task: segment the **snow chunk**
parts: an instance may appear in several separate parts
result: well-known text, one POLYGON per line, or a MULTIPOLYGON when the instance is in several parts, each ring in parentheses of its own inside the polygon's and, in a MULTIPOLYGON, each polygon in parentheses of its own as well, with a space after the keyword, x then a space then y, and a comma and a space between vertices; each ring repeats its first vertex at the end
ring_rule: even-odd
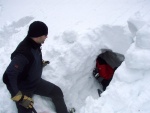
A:
POLYGON ((137 32, 136 37, 136 46, 137 46, 144 49, 150 49, 150 25, 146 24, 148 25, 146 25, 141 29, 137 32))
POLYGON ((135 46, 135 44, 132 44, 130 48, 127 52, 125 56, 125 62, 128 68, 138 69, 141 70, 145 70, 150 69, 150 62, 149 64, 150 60, 150 56, 149 58, 150 54, 150 50, 145 49, 141 49, 141 48, 135 46))
POLYGON ((128 25, 129 29, 133 35, 135 35, 137 31, 145 25, 145 22, 141 16, 139 12, 138 12, 136 13, 135 14, 135 15, 128 19, 128 25))
POLYGON ((62 35, 63 40, 68 43, 74 43, 75 42, 78 35, 75 31, 65 31, 62 35))

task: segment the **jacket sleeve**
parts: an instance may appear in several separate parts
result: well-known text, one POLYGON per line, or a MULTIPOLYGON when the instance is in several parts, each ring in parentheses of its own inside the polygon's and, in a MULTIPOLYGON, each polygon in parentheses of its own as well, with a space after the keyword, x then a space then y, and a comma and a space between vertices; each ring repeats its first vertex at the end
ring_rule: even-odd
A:
POLYGON ((18 94, 17 93, 19 90, 17 84, 18 75, 19 76, 21 76, 21 74, 26 65, 29 63, 28 59, 24 56, 20 54, 18 55, 16 55, 12 60, 6 70, 5 73, 8 79, 7 83, 8 81, 7 86, 8 84, 11 90, 12 95, 18 94))

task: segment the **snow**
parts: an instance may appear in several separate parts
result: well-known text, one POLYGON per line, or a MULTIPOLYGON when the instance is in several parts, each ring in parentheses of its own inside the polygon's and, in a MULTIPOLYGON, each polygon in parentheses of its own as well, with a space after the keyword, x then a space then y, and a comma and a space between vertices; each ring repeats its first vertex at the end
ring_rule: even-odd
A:
MULTIPOLYGON (((0 51, 1 54, 0 59, 0 76, 2 76, 10 61, 10 55, 14 50, 18 44, 26 35, 29 26, 32 21, 39 20, 45 22, 49 28, 49 34, 47 39, 42 48, 43 58, 50 61, 50 64, 44 68, 42 76, 45 79, 59 86, 63 90, 64 98, 68 108, 75 107, 76 109, 76 113, 150 113, 150 92, 149 84, 150 76, 150 56, 150 17, 149 13, 150 9, 150 0, 80 0, 54 0, 56 1, 48 0, 28 0, 24 1, 20 0, 0 0, 0 51), (125 55, 125 60, 115 72, 114 76, 110 84, 100 97, 98 95, 97 90, 101 87, 92 75, 92 71, 95 66, 95 60, 97 55, 101 53, 103 49, 110 49, 115 52, 125 55)), ((10 95, 4 83, 0 80, 0 113, 16 113, 17 111, 14 102, 10 99, 10 95)), ((53 104, 49 98, 35 95, 33 98, 35 102, 34 106, 38 113, 55 113, 55 109, 53 104)))

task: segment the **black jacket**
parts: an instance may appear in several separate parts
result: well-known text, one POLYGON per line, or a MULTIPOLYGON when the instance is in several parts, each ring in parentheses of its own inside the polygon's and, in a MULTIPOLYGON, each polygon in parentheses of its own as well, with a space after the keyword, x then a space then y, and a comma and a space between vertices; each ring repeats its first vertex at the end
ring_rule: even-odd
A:
POLYGON ((9 65, 4 73, 3 77, 3 81, 7 86, 8 89, 12 95, 13 97, 19 90, 24 91, 33 91, 35 90, 38 83, 40 82, 42 73, 42 57, 41 50, 40 48, 41 44, 38 44, 31 39, 32 38, 26 37, 18 46, 14 52, 12 53, 11 57, 11 61, 9 65))

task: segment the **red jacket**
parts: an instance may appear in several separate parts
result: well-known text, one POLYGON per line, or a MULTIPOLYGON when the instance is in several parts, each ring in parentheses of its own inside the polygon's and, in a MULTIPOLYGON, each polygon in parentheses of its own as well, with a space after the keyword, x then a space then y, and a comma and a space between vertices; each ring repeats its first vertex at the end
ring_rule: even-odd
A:
POLYGON ((113 74, 114 74, 114 70, 110 65, 106 64, 99 64, 97 60, 96 65, 96 66, 98 70, 98 72, 100 76, 101 77, 105 79, 109 79, 112 78, 113 74))

